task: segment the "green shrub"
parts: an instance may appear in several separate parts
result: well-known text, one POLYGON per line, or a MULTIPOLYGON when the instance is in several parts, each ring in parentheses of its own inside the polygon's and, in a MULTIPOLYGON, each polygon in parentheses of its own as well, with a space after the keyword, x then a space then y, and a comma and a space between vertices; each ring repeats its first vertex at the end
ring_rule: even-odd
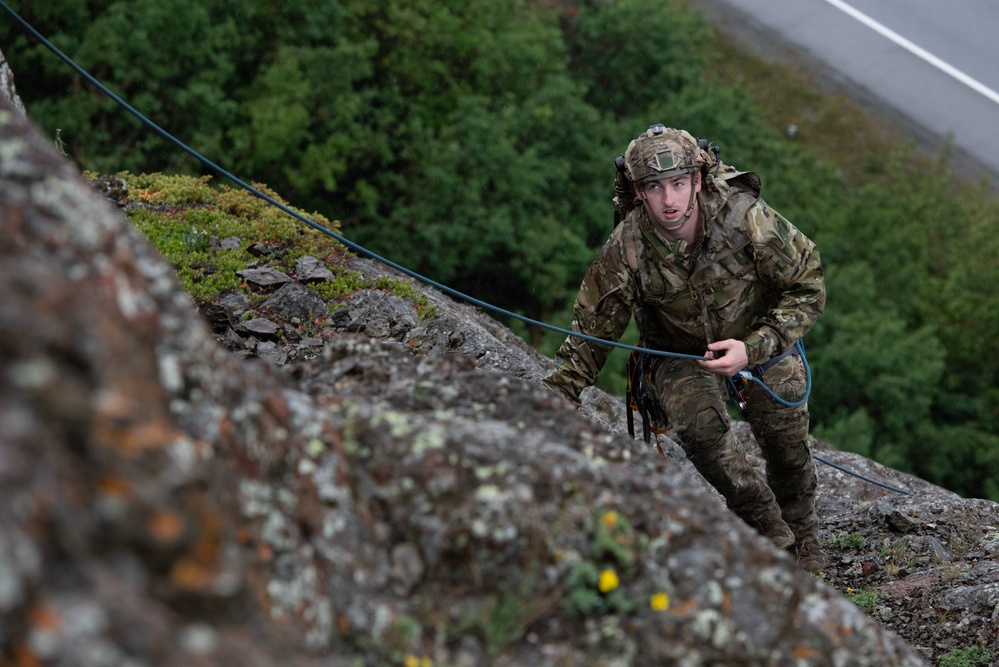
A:
POLYGON ((866 544, 866 540, 862 534, 855 532, 847 534, 839 534, 828 540, 828 544, 845 549, 862 549, 866 544))
POLYGON ((855 604, 868 611, 872 609, 879 599, 883 599, 884 595, 874 590, 864 590, 851 593, 848 595, 848 599, 855 604))
POLYGON ((938 658, 937 662, 939 667, 986 667, 991 664, 992 654, 980 646, 968 647, 970 648, 953 649, 938 658))

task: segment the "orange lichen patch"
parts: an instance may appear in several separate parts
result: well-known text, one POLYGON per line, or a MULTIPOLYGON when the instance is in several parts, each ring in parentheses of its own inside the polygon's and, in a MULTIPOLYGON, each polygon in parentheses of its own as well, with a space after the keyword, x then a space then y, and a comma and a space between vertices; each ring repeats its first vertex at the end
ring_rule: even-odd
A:
POLYGON ((19 645, 15 650, 14 655, 14 667, 40 667, 43 663, 41 659, 29 648, 23 645, 19 645))
POLYGON ((33 629, 37 629, 49 633, 57 633, 61 627, 61 620, 57 611, 50 606, 42 603, 33 606, 29 613, 29 623, 33 629))
POLYGON ((147 407, 138 398, 122 391, 103 391, 95 402, 91 432, 92 441, 102 446, 113 448, 126 455, 133 456, 148 450, 163 448, 175 442, 177 438, 176 433, 164 416, 149 415, 147 407))
POLYGON ((98 493, 102 495, 115 497, 124 499, 133 495, 133 488, 131 482, 125 477, 118 475, 106 475, 99 480, 98 485, 98 493))
POLYGON ((694 612, 698 607, 696 599, 689 599, 681 603, 671 607, 671 611, 674 616, 686 616, 694 612))
POLYGON ((731 595, 727 590, 723 594, 722 603, 720 609, 722 614, 726 615, 731 612, 731 607, 732 599, 731 595))
POLYGON ((184 519, 178 513, 171 511, 159 511, 154 513, 149 522, 149 532, 155 540, 161 543, 173 543, 179 538, 184 529, 184 519))
MULTIPOLYGON (((186 522, 197 521, 197 530, 195 541, 173 565, 170 572, 170 580, 177 588, 195 591, 203 590, 211 586, 216 578, 222 549, 222 534, 223 522, 217 514, 209 510, 200 512, 196 519, 186 519, 186 522)), ((185 522, 183 515, 177 517, 177 521, 185 522)))
POLYGON ((221 549, 223 522, 220 516, 215 512, 206 512, 201 516, 200 533, 202 537, 195 546, 195 556, 205 562, 215 562, 219 557, 221 549))
POLYGON ((139 199, 143 201, 150 202, 154 200, 162 191, 158 190, 150 192, 149 188, 139 188, 134 191, 134 196, 139 199))
POLYGON ((290 409, 285 399, 281 396, 277 394, 269 394, 264 399, 263 403, 265 408, 275 419, 281 426, 287 426, 290 420, 290 409))
POLYGON ((203 562, 208 563, 216 563, 221 551, 220 544, 214 535, 208 539, 204 539, 197 542, 194 546, 194 557, 203 562))
POLYGON ((215 573, 213 569, 193 558, 184 557, 175 562, 170 572, 170 581, 179 589, 191 591, 202 591, 210 587, 215 577, 215 573))
POLYGON ((801 660, 816 660, 820 657, 820 653, 816 650, 806 646, 798 645, 793 648, 793 652, 796 659, 801 660))
POLYGON ((228 416, 224 416, 220 419, 219 426, 219 434, 221 443, 227 447, 232 445, 234 441, 234 426, 232 421, 228 416))
POLYGON ((123 424, 119 422, 104 420, 97 418, 91 433, 94 442, 116 449, 126 455, 133 456, 138 455, 144 451, 163 448, 175 441, 174 432, 168 423, 164 420, 150 420, 139 423, 123 424))
POLYGON ((341 634, 346 635, 351 631, 351 624, 349 618, 345 615, 337 615, 336 622, 337 629, 341 634))

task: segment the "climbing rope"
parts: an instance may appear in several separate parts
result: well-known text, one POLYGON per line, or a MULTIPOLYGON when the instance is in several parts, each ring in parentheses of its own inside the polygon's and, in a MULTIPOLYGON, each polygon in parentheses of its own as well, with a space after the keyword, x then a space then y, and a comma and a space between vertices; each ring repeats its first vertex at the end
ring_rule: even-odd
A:
POLYGON ((906 495, 916 496, 914 492, 899 488, 873 479, 848 469, 842 466, 832 462, 814 453, 812 455, 815 460, 827 465, 844 473, 855 477, 867 482, 888 490, 906 495))
POLYGON ((810 395, 812 386, 812 377, 805 353, 803 341, 799 340, 795 344, 804 368, 806 377, 806 386, 804 394, 802 398, 796 401, 787 401, 779 396, 759 378, 752 371, 744 370, 737 373, 736 378, 745 383, 754 383, 761 387, 773 400, 787 407, 798 407, 806 403, 810 395))
MULTIPOLYGON (((185 144, 127 103, 60 50, 2 0, 0 7, 43 45, 92 85, 166 140, 194 158, 214 172, 303 223, 333 238, 345 246, 357 252, 451 296, 479 307, 524 323, 567 336, 572 336, 598 344, 651 355, 707 361, 709 357, 645 348, 587 335, 527 317, 481 300, 449 287, 390 260, 326 228, 249 184, 185 144)), ((808 399, 811 389, 811 374, 805 358, 803 345, 799 342, 800 354, 805 366, 807 381, 805 396, 799 401, 792 404, 779 397, 759 379, 744 371, 738 375, 742 380, 756 382, 775 400, 785 405, 794 406, 801 405, 808 399)), ((877 485, 901 493, 911 493, 870 479, 813 455, 816 460, 877 485)))

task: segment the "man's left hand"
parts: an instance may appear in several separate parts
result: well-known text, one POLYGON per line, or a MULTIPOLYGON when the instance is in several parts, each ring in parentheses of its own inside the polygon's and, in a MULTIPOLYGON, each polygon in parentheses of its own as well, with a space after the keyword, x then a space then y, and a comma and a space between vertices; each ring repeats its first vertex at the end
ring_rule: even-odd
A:
POLYGON ((728 339, 708 344, 708 350, 704 355, 708 360, 698 362, 701 366, 714 373, 730 377, 747 367, 748 363, 748 354, 746 346, 742 340, 728 339))

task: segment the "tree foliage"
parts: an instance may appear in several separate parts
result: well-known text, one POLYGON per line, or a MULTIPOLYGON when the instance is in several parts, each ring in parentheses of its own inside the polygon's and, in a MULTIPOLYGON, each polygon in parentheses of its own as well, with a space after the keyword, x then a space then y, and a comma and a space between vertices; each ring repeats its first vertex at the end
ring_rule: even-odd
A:
MULTIPOLYGON (((266 182, 288 202, 340 220, 344 234, 388 258, 484 300, 565 327, 582 273, 611 229, 613 160, 634 136, 656 121, 684 128, 721 146, 724 161, 761 174, 766 199, 818 242, 827 271, 829 307, 805 342, 814 374, 813 425, 818 435, 968 494, 999 497, 999 304, 999 244, 989 222, 997 218, 997 202, 985 189, 950 187, 945 155, 929 168, 913 169, 905 151, 876 156, 861 182, 844 181, 840 172, 771 129, 740 88, 725 87, 706 73, 714 52, 708 23, 676 3, 653 0, 582 0, 568 5, 530 0, 176 0, 168 5, 149 0, 21 2, 10 4, 65 53, 168 132, 245 180, 266 182)), ((86 170, 200 174, 205 168, 104 97, 11 21, 2 20, 0 38, 29 112, 86 170)), ((624 353, 615 353, 601 383, 619 391, 624 353)), ((524 330, 548 354, 562 336, 524 330)))

